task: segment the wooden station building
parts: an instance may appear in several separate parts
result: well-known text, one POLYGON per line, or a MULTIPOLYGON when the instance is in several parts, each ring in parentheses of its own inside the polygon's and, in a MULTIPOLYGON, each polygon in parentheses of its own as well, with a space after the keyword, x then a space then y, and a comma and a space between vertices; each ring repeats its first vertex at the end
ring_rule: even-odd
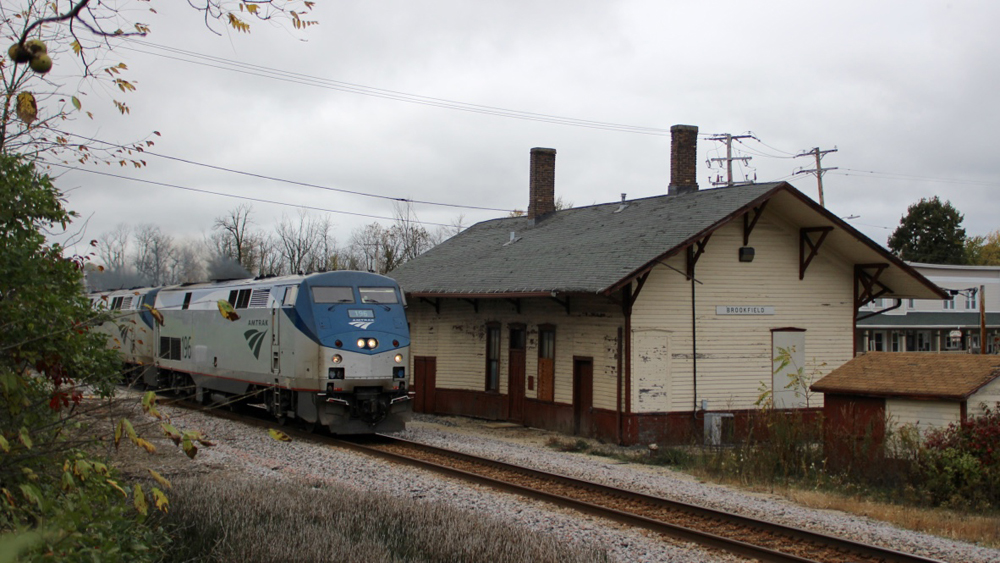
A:
POLYGON ((672 127, 671 181, 666 195, 555 211, 555 149, 532 148, 528 214, 478 223, 390 273, 407 294, 411 327, 411 371, 417 411, 509 421, 627 444, 684 441, 702 433, 706 414, 736 415, 752 410, 763 389, 770 389, 779 408, 821 408, 821 395, 808 396, 808 384, 789 389, 790 371, 801 367, 809 379, 817 379, 855 356, 855 320, 859 307, 876 298, 944 299, 947 295, 919 273, 784 181, 699 191, 696 179, 697 127, 682 125, 672 127), (790 350, 792 363, 774 374, 777 349, 790 350))

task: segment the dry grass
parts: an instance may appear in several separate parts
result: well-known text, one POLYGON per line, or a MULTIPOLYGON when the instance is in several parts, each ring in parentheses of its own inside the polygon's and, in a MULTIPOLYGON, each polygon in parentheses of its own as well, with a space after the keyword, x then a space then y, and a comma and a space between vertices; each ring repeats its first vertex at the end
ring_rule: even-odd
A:
POLYGON ((941 509, 930 509, 884 503, 818 491, 807 491, 796 489, 785 489, 774 492, 808 507, 841 511, 891 523, 899 527, 978 544, 987 547, 995 548, 1000 547, 1000 516, 981 516, 941 509))
POLYGON ((162 520, 176 538, 168 561, 199 561, 229 563, 307 561, 380 562, 467 562, 499 561, 606 562, 609 557, 603 550, 571 544, 557 538, 498 521, 483 514, 473 514, 443 505, 356 491, 326 484, 304 485, 246 476, 214 475, 210 478, 176 480, 171 491, 171 512, 162 520))

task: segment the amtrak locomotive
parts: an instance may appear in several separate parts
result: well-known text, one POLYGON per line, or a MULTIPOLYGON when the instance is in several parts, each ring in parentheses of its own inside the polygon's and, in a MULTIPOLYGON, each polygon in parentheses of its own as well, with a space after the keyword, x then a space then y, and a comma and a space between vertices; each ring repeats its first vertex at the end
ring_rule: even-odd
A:
POLYGON ((125 361, 132 364, 146 385, 166 389, 190 389, 198 400, 207 403, 244 402, 261 404, 279 420, 295 419, 329 427, 332 433, 353 434, 402 430, 412 411, 407 382, 409 335, 402 293, 394 280, 379 275, 348 270, 315 274, 190 284, 91 295, 96 307, 112 308, 117 320, 102 327, 125 361))

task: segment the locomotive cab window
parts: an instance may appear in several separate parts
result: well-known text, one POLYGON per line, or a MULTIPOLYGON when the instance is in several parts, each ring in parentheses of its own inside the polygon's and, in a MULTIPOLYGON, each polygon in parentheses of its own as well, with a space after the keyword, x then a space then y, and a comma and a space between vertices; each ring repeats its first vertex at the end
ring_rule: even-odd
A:
POLYGON ((298 286, 290 286, 286 288, 283 300, 282 305, 286 307, 290 307, 294 306, 297 298, 298 290, 298 286))
POLYGON ((391 304, 398 303, 397 295, 395 289, 391 287, 363 287, 359 289, 362 303, 391 304))
POLYGON ((228 302, 236 309, 244 309, 248 307, 252 291, 251 289, 243 289, 239 290, 234 290, 230 291, 228 302))
POLYGON ((317 304, 352 303, 356 302, 355 301, 352 287, 311 287, 313 302, 317 304))

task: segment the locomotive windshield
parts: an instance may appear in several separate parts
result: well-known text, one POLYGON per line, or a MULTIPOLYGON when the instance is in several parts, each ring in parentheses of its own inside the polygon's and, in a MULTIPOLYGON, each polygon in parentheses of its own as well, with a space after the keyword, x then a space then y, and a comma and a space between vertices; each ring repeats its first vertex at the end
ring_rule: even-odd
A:
POLYGON ((394 288, 390 287, 368 287, 370 288, 361 287, 359 289, 362 303, 391 304, 398 303, 397 295, 394 288))
POLYGON ((355 301, 352 287, 312 287, 312 294, 313 302, 317 304, 342 303, 352 303, 355 301))

